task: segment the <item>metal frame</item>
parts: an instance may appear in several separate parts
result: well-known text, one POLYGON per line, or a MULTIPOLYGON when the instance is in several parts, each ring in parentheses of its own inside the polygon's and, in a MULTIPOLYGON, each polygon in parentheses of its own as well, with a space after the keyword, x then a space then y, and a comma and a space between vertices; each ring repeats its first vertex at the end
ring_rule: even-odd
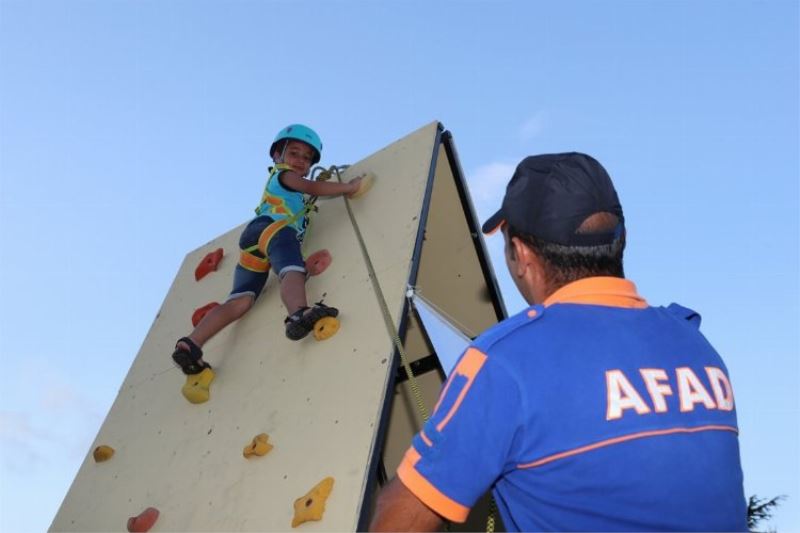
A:
MULTIPOLYGON (((460 165, 451 134, 439 123, 431 154, 431 159, 425 193, 419 219, 419 223, 408 282, 408 286, 415 286, 419 272, 420 260, 427 222, 440 147, 444 145, 446 157, 452 171, 464 215, 466 219, 481 269, 488 286, 489 294, 498 322, 507 317, 507 312, 482 236, 476 213, 467 189, 463 171, 460 165)), ((383 452, 396 385, 408 379, 404 368, 401 369, 399 353, 395 347, 392 358, 392 364, 396 371, 391 373, 384 395, 385 400, 381 410, 380 420, 373 453, 368 470, 368 479, 362 499, 357 531, 367 531, 369 524, 369 515, 370 507, 366 499, 372 495, 376 483, 382 485, 387 478, 383 461, 383 452)), ((424 338, 431 350, 431 354, 412 363, 412 371, 415 376, 436 369, 444 380, 444 372, 422 321, 417 312, 406 298, 398 331, 401 341, 405 344, 410 313, 414 312, 424 338)))

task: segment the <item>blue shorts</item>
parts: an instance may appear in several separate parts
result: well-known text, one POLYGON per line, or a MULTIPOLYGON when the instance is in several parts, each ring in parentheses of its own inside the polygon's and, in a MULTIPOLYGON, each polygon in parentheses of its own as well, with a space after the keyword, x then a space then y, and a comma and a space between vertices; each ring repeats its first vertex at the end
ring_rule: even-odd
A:
MULTIPOLYGON (((301 251, 301 242, 297 237, 297 232, 293 227, 287 226, 278 231, 272 238, 267 247, 267 254, 270 264, 270 270, 274 270, 281 279, 288 272, 294 271, 306 274, 305 263, 301 251)), ((269 272, 257 272, 244 268, 241 264, 237 264, 235 270, 233 284, 228 300, 247 295, 257 299, 264 287, 268 278, 269 272)), ((259 216, 251 221, 245 228, 240 236, 239 245, 241 250, 245 250, 257 244, 262 233, 275 220, 266 216, 259 216)), ((263 254, 256 250, 252 254, 263 259, 263 254)))

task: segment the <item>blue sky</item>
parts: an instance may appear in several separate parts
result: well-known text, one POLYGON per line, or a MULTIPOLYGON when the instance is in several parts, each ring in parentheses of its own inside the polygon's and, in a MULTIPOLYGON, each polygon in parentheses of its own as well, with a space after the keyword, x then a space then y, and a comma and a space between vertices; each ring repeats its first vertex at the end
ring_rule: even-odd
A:
MULTIPOLYGON (((794 1, 376 2, 0 1, 0 298, 0 360, 5 377, 0 408, 0 530, 37 532, 47 528, 107 412, 185 254, 248 219, 264 184, 268 143, 279 128, 291 122, 308 122, 324 136, 326 164, 354 162, 436 118, 452 131, 479 215, 486 218, 499 203, 505 182, 522 156, 575 149, 595 155, 611 172, 625 208, 629 239, 625 270, 651 304, 678 302, 702 312, 704 332, 726 359, 736 393, 746 494, 788 495, 771 524, 781 532, 800 528, 800 312, 800 219, 798 4, 794 1)), ((523 306, 503 268, 498 239, 489 243, 510 312, 523 306)))

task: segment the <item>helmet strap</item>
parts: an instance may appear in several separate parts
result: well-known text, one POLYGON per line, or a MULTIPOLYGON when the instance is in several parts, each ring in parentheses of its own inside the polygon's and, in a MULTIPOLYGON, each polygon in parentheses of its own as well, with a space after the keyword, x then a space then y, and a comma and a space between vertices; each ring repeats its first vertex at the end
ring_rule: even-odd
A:
POLYGON ((278 163, 284 163, 285 153, 289 143, 287 139, 283 139, 282 142, 283 142, 283 146, 280 153, 278 163))

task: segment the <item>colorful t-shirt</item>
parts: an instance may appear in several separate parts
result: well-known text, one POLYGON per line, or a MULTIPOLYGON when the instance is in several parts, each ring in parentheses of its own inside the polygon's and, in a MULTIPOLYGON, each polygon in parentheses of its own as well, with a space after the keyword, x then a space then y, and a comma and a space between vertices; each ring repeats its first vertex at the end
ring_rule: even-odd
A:
POLYGON ((561 288, 542 305, 533 306, 486 331, 464 352, 443 388, 433 415, 416 437, 398 469, 398 477, 424 504, 451 521, 464 522, 472 505, 490 486, 508 531, 646 531, 658 530, 747 531, 734 398, 726 367, 720 357, 699 331, 700 316, 681 306, 649 307, 629 280, 602 277, 584 279, 561 288))
POLYGON ((260 204, 256 209, 256 214, 260 216, 265 215, 276 221, 287 218, 291 220, 290 225, 294 227, 299 233, 303 233, 305 226, 305 197, 301 192, 288 189, 281 184, 279 177, 283 170, 273 169, 266 183, 260 204))

